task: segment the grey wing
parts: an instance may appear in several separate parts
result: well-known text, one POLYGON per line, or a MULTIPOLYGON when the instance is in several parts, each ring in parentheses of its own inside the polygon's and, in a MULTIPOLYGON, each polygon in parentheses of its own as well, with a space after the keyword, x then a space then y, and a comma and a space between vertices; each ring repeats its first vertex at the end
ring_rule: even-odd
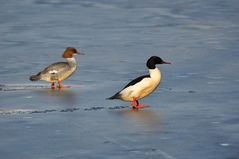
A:
POLYGON ((52 64, 46 68, 41 72, 41 75, 47 74, 45 75, 50 75, 52 80, 56 80, 63 74, 70 69, 70 67, 68 63, 66 62, 59 62, 52 64))

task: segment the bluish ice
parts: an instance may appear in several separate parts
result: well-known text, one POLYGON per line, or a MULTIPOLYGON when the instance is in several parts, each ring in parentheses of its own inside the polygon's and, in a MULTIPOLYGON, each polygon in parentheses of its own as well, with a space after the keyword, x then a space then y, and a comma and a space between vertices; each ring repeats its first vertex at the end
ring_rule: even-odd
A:
POLYGON ((95 159, 127 159, 131 158, 148 159, 239 159, 239 73, 239 2, 235 0, 226 1, 222 0, 182 0, 178 1, 156 0, 91 0, 87 1, 63 0, 23 0, 19 1, 9 0, 1 3, 0 8, 0 139, 0 158, 7 159, 74 159, 78 158, 95 159), (119 90, 132 79, 148 73, 145 64, 148 58, 156 54, 173 65, 159 65, 163 75, 162 81, 158 89, 154 93, 140 101, 143 104, 149 104, 150 108, 137 111, 133 111, 128 103, 117 100, 111 101, 105 99, 119 90), (58 61, 62 61, 61 55, 65 48, 70 46, 75 47, 86 55, 77 57, 78 69, 76 73, 63 83, 72 87, 59 91, 50 89, 50 84, 43 82, 29 82, 29 76, 37 73, 49 64, 58 61))

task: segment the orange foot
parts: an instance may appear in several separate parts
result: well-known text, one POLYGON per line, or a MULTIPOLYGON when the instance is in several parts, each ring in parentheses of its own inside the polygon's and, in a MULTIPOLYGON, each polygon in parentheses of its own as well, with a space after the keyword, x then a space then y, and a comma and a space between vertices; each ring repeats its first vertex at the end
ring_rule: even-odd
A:
POLYGON ((140 105, 137 99, 136 101, 136 98, 133 98, 132 105, 133 109, 137 109, 141 108, 142 109, 150 106, 147 105, 140 105))
POLYGON ((70 88, 70 86, 62 85, 60 85, 56 86, 60 89, 65 88, 70 88))

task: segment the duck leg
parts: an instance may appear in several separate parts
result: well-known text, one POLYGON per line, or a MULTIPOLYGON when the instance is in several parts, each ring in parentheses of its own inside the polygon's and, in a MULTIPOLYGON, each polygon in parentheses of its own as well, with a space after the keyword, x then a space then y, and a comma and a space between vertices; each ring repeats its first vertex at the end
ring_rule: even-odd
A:
POLYGON ((60 80, 57 80, 58 84, 58 88, 60 89, 65 88, 70 88, 70 86, 66 86, 62 85, 60 80))
POLYGON ((140 105, 137 99, 136 101, 136 98, 133 98, 132 105, 133 109, 136 109, 150 107, 145 105, 140 105))
POLYGON ((56 83, 52 82, 51 87, 53 89, 55 89, 55 84, 56 83))

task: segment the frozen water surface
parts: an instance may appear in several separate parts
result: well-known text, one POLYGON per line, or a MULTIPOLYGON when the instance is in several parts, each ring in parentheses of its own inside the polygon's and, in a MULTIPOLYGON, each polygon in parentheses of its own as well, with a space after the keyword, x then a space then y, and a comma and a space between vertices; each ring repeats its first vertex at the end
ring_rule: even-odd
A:
POLYGON ((164 0, 159 1, 149 0, 92 0, 88 1, 62 0, 27 0, 17 1, 9 0, 0 4, 0 46, 1 50, 0 57, 0 157, 6 159, 18 158, 23 159, 59 159, 63 158, 72 159, 81 158, 94 159, 103 158, 126 159, 131 158, 146 159, 239 159, 239 76, 238 72, 239 64, 239 2, 235 0, 228 1, 220 0, 204 0, 200 1, 192 0, 170 1, 164 0), (162 83, 155 93, 141 101, 152 106, 144 110, 132 111, 126 102, 104 100, 120 89, 130 80, 137 76, 148 73, 144 63, 151 55, 157 55, 168 61, 172 62, 172 65, 159 66, 163 74, 162 83), (67 46, 73 46, 87 55, 77 57, 79 67, 76 74, 63 83, 72 87, 59 91, 50 89, 49 84, 42 82, 32 82, 28 80, 30 75, 36 73, 49 64, 62 59, 61 54, 67 46))

